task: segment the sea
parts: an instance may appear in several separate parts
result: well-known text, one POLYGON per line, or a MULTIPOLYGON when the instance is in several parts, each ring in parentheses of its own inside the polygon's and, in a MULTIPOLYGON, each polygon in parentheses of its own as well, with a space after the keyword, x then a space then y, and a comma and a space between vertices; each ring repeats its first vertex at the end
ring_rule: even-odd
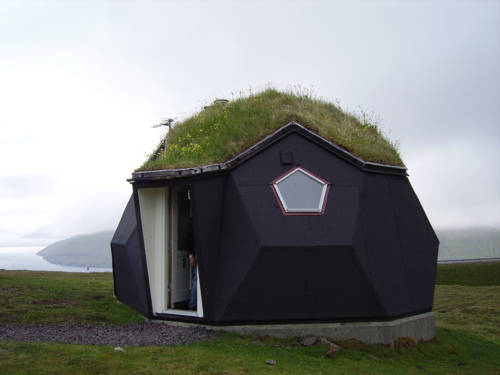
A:
POLYGON ((0 269, 9 270, 22 270, 45 271, 74 272, 112 272, 112 268, 81 267, 60 265, 51 263, 47 261, 36 253, 46 247, 44 246, 0 246, 0 269))

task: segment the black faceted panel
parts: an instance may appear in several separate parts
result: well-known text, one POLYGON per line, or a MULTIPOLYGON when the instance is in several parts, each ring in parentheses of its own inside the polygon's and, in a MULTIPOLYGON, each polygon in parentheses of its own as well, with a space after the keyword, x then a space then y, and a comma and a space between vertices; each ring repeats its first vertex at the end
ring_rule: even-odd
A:
POLYGON ((149 318, 152 314, 147 272, 145 267, 142 240, 139 236, 137 225, 136 213, 133 198, 132 196, 127 205, 111 243, 114 283, 115 294, 118 299, 141 313, 149 318))
POLYGON ((230 317, 227 314, 227 309, 238 289, 243 282, 246 276, 253 268, 254 261, 258 254, 259 246, 259 240, 254 229, 254 224, 250 219, 240 196, 232 179, 228 178, 226 185, 225 192, 223 221, 221 227, 221 240, 218 255, 216 286, 217 292, 215 300, 215 314, 214 319, 219 320, 226 320, 230 317))
POLYGON ((432 309, 437 262, 438 241, 412 188, 407 179, 399 178, 389 178, 390 186, 399 238, 402 250, 402 259, 408 286, 408 291, 412 310, 417 311, 432 309))
POLYGON ((122 217, 116 230, 113 236, 111 243, 125 245, 136 228, 137 224, 136 217, 136 211, 135 211, 133 195, 130 198, 122 215, 122 217))
POLYGON ((357 225, 361 225, 370 269, 371 280, 379 298, 385 309, 388 316, 398 316, 411 311, 408 291, 407 276, 405 272, 402 253, 408 250, 401 247, 388 183, 386 175, 366 175, 363 191, 363 199, 361 203, 361 216, 357 225))
POLYGON ((351 247, 336 247, 332 248, 261 248, 258 257, 230 305, 226 319, 237 321, 265 320, 280 321, 286 319, 298 321, 360 318, 377 315, 383 315, 383 310, 375 295, 368 278, 357 260, 351 247))

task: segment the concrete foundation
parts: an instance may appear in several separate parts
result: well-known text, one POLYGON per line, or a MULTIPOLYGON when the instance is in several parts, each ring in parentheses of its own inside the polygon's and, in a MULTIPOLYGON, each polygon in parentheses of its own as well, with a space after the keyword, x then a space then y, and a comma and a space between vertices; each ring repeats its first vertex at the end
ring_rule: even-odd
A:
POLYGON ((181 326, 201 326, 210 330, 220 330, 244 335, 267 336, 279 338, 306 337, 324 337, 333 341, 342 341, 350 339, 355 339, 370 344, 387 344, 391 345, 397 340, 402 337, 409 337, 416 342, 432 340, 435 336, 435 320, 434 313, 429 312, 421 314, 390 321, 374 322, 325 323, 281 324, 240 325, 224 326, 214 326, 190 323, 185 323, 169 321, 162 321, 163 323, 181 326))

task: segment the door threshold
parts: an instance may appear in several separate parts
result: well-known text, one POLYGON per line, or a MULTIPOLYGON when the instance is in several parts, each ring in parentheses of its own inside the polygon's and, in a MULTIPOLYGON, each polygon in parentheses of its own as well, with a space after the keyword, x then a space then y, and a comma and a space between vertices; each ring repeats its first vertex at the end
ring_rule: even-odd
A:
POLYGON ((199 317, 198 313, 195 309, 195 311, 189 310, 171 309, 166 309, 168 310, 163 310, 162 313, 164 314, 181 315, 186 316, 199 317))

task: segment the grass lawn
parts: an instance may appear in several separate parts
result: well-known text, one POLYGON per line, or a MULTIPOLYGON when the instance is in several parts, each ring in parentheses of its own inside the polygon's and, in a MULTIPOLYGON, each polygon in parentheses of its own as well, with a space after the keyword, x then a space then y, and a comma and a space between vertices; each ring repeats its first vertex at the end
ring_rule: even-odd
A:
POLYGON ((97 324, 110 323, 128 323, 144 321, 140 315, 124 305, 118 304, 114 296, 112 273, 76 273, 54 272, 14 271, 0 271, 0 321, 14 323, 45 323, 84 322, 97 324))
MULTIPOLYGON (((225 334, 210 341, 175 347, 159 346, 155 347, 125 348, 125 352, 119 352, 108 346, 88 346, 61 344, 35 344, 0 341, 0 374, 500 374, 500 278, 492 279, 485 273, 498 274, 500 263, 473 265, 478 268, 463 267, 468 265, 453 265, 439 266, 435 298, 435 309, 437 321, 437 339, 417 345, 403 345, 394 349, 379 345, 367 345, 352 341, 340 343, 344 350, 334 359, 325 358, 327 347, 322 344, 304 348, 295 340, 261 339, 225 334), (276 359, 276 366, 266 365, 266 359, 276 359)), ((0 321, 50 323, 66 321, 84 321, 98 324, 136 322, 143 319, 130 309, 115 302, 112 295, 112 278, 110 274, 77 274, 44 272, 0 271, 0 321)))
POLYGON ((444 284, 449 285, 480 286, 498 286, 500 283, 500 262, 494 262, 490 263, 449 264, 439 265, 436 284, 440 285, 444 284))

